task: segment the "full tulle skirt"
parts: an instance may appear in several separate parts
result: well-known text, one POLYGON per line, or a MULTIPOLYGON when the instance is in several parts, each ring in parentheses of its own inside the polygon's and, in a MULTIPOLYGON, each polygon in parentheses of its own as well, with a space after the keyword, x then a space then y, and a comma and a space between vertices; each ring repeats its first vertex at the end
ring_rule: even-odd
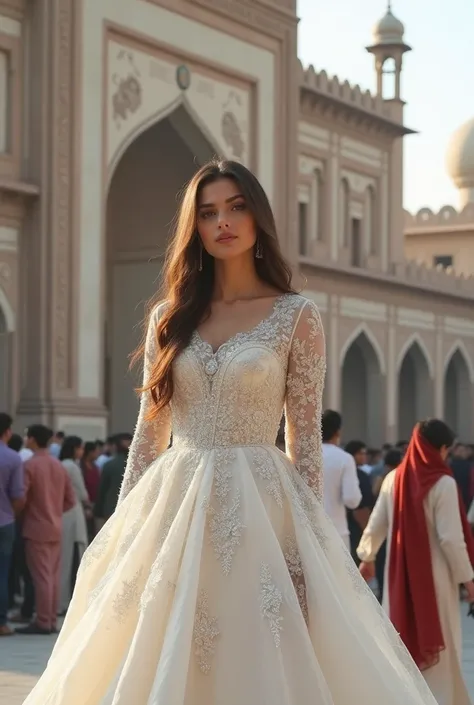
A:
POLYGON ((427 686, 372 593, 365 584, 323 508, 285 455, 273 446, 203 449, 177 447, 166 450, 152 465, 93 542, 83 558, 72 602, 48 666, 24 705, 354 705, 402 705, 436 704, 427 686))

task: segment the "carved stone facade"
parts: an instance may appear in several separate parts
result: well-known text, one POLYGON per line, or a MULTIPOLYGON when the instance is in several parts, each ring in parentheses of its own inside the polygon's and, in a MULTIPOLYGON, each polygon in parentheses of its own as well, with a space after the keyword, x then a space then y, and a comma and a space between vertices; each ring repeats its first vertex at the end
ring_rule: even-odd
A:
POLYGON ((405 434, 414 417, 428 412, 444 415, 470 440, 473 432, 474 330, 472 281, 406 262, 402 252, 402 137, 411 131, 403 123, 403 102, 369 94, 311 68, 304 70, 297 60, 295 0, 125 0, 59 0, 30 3, 0 0, 0 91, 11 97, 0 125, 0 362, 8 373, 0 376, 0 405, 16 415, 19 427, 37 418, 90 439, 132 426, 137 408, 126 360, 138 337, 134 329, 141 316, 143 302, 155 289, 179 190, 198 165, 217 153, 240 161, 255 170, 274 205, 284 251, 298 274, 306 276, 305 293, 319 303, 326 324, 329 370, 325 403, 343 410, 349 435, 361 435, 373 444, 405 434))

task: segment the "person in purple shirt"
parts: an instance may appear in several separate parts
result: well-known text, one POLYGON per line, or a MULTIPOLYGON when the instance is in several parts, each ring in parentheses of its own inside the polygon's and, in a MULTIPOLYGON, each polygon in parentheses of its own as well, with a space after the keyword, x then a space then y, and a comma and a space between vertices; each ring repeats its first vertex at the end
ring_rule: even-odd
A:
POLYGON ((10 636, 14 633, 7 624, 7 617, 9 598, 9 591, 8 586, 10 565, 15 535, 15 516, 21 511, 24 501, 24 490, 23 467, 21 459, 18 453, 7 446, 12 434, 12 419, 7 413, 0 413, 0 637, 10 636))

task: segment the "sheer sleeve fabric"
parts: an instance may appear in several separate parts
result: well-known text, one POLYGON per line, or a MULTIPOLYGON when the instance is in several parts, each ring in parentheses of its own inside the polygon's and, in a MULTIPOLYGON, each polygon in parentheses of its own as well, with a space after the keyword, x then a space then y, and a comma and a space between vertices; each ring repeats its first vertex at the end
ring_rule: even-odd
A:
MULTIPOLYGON (((168 448, 171 434, 171 414, 169 406, 159 412, 158 416, 151 421, 145 419, 154 402, 148 391, 141 396, 139 414, 132 442, 130 448, 127 463, 119 496, 118 506, 135 486, 151 463, 163 452, 168 448)), ((155 310, 150 318, 145 344, 143 380, 145 384, 148 380, 152 366, 158 354, 158 346, 156 336, 156 329, 160 316, 163 312, 165 304, 160 304, 155 310)))
POLYGON ((314 492, 320 502, 323 498, 322 438, 321 433, 322 400, 326 367, 324 330, 317 307, 311 302, 307 302, 302 309, 294 329, 289 358, 287 377, 285 413, 285 437, 286 453, 295 465, 302 478, 314 492))

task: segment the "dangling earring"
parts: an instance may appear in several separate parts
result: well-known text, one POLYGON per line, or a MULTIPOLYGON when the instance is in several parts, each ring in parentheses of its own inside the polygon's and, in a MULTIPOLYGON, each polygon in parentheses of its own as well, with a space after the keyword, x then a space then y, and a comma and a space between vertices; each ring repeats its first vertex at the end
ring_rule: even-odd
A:
POLYGON ((203 268, 203 248, 202 243, 203 242, 199 241, 199 261, 198 270, 201 272, 203 268))
POLYGON ((260 239, 259 237, 257 240, 256 252, 255 255, 256 258, 261 259, 263 258, 263 251, 260 239))

